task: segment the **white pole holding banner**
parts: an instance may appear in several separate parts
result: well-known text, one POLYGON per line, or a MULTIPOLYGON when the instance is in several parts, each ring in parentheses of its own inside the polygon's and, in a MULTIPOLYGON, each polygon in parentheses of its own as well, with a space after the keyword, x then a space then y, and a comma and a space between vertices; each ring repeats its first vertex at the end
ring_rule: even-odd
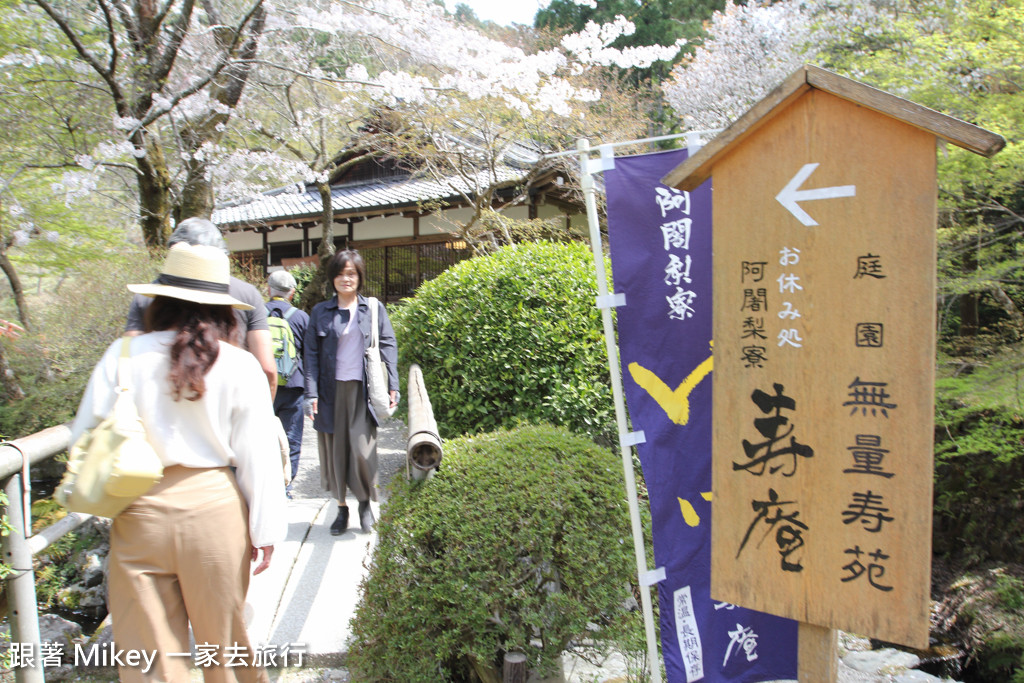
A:
POLYGON ((617 348, 611 312, 611 307, 615 305, 609 295, 593 179, 590 167, 590 147, 587 139, 579 139, 577 145, 580 160, 581 182, 586 207, 598 286, 598 304, 601 310, 619 438, 638 574, 648 653, 649 669, 652 683, 661 683, 661 669, 649 586, 644 577, 648 570, 632 460, 631 444, 637 442, 633 439, 627 439, 628 431, 617 348))

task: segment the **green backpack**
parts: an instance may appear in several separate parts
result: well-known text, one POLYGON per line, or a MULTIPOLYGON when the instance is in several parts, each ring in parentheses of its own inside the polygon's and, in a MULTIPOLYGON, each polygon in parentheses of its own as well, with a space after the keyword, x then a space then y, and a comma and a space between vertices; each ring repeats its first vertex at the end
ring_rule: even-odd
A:
POLYGON ((282 386, 286 384, 297 369, 299 361, 293 331, 287 320, 299 309, 292 307, 284 313, 283 317, 276 311, 268 307, 268 323, 271 335, 273 353, 277 367, 278 385, 282 386))

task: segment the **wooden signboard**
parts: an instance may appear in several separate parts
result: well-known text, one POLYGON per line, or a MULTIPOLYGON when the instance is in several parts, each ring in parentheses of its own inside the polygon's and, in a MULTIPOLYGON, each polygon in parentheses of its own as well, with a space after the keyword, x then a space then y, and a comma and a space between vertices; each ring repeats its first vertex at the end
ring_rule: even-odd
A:
MULTIPOLYGON (((916 647, 927 647, 930 584, 935 301, 936 129, 884 111, 896 102, 917 106, 809 66, 725 134, 665 179, 684 190, 713 173, 714 259, 714 399, 712 553, 712 595, 715 599, 825 627, 842 629, 916 647), (815 87, 812 77, 831 79, 826 89, 815 87)), ((919 107, 918 116, 933 115, 944 125, 947 118, 919 107)))
POLYGON ((920 646, 927 645, 931 550, 935 230, 935 137, 825 93, 812 90, 716 166, 714 181, 714 248, 715 338, 712 595, 717 599, 808 622, 920 646), (796 202, 795 212, 775 199, 788 186, 792 193, 829 190, 832 196, 796 202))

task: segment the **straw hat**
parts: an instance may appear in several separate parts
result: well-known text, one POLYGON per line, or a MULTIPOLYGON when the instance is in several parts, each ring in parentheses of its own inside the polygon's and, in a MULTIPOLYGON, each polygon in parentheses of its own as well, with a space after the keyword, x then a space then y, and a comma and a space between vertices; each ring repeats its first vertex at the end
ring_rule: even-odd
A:
POLYGON ((227 255, 216 247, 178 243, 171 247, 161 273, 154 283, 128 285, 129 291, 149 297, 165 296, 207 305, 228 305, 241 310, 250 310, 254 307, 229 296, 230 269, 227 255))

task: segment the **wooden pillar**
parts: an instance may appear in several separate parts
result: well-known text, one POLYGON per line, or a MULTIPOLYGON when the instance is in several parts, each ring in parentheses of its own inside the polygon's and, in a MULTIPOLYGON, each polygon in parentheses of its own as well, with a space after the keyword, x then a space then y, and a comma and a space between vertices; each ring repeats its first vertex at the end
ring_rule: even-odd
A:
POLYGON ((384 268, 381 297, 380 295, 381 301, 387 302, 388 283, 390 272, 389 253, 390 249, 387 245, 383 247, 384 255, 384 268))
POLYGON ((526 683, 527 677, 527 658, 525 654, 520 652, 507 652, 504 657, 502 683, 526 683))
POLYGON ((262 269, 263 275, 266 276, 270 262, 271 257, 270 250, 270 246, 268 236, 269 232, 265 229, 262 229, 262 242, 264 258, 263 258, 262 269))
MULTIPOLYGON (((417 244, 415 247, 415 258, 416 278, 415 282, 417 288, 422 282, 421 257, 421 251, 422 245, 417 244)), ((413 234, 414 240, 418 239, 420 235, 420 222, 419 224, 420 215, 416 214, 413 218, 413 234)))
POLYGON ((799 636, 798 673, 800 683, 836 683, 838 674, 838 630, 831 629, 806 623, 799 623, 799 636))

